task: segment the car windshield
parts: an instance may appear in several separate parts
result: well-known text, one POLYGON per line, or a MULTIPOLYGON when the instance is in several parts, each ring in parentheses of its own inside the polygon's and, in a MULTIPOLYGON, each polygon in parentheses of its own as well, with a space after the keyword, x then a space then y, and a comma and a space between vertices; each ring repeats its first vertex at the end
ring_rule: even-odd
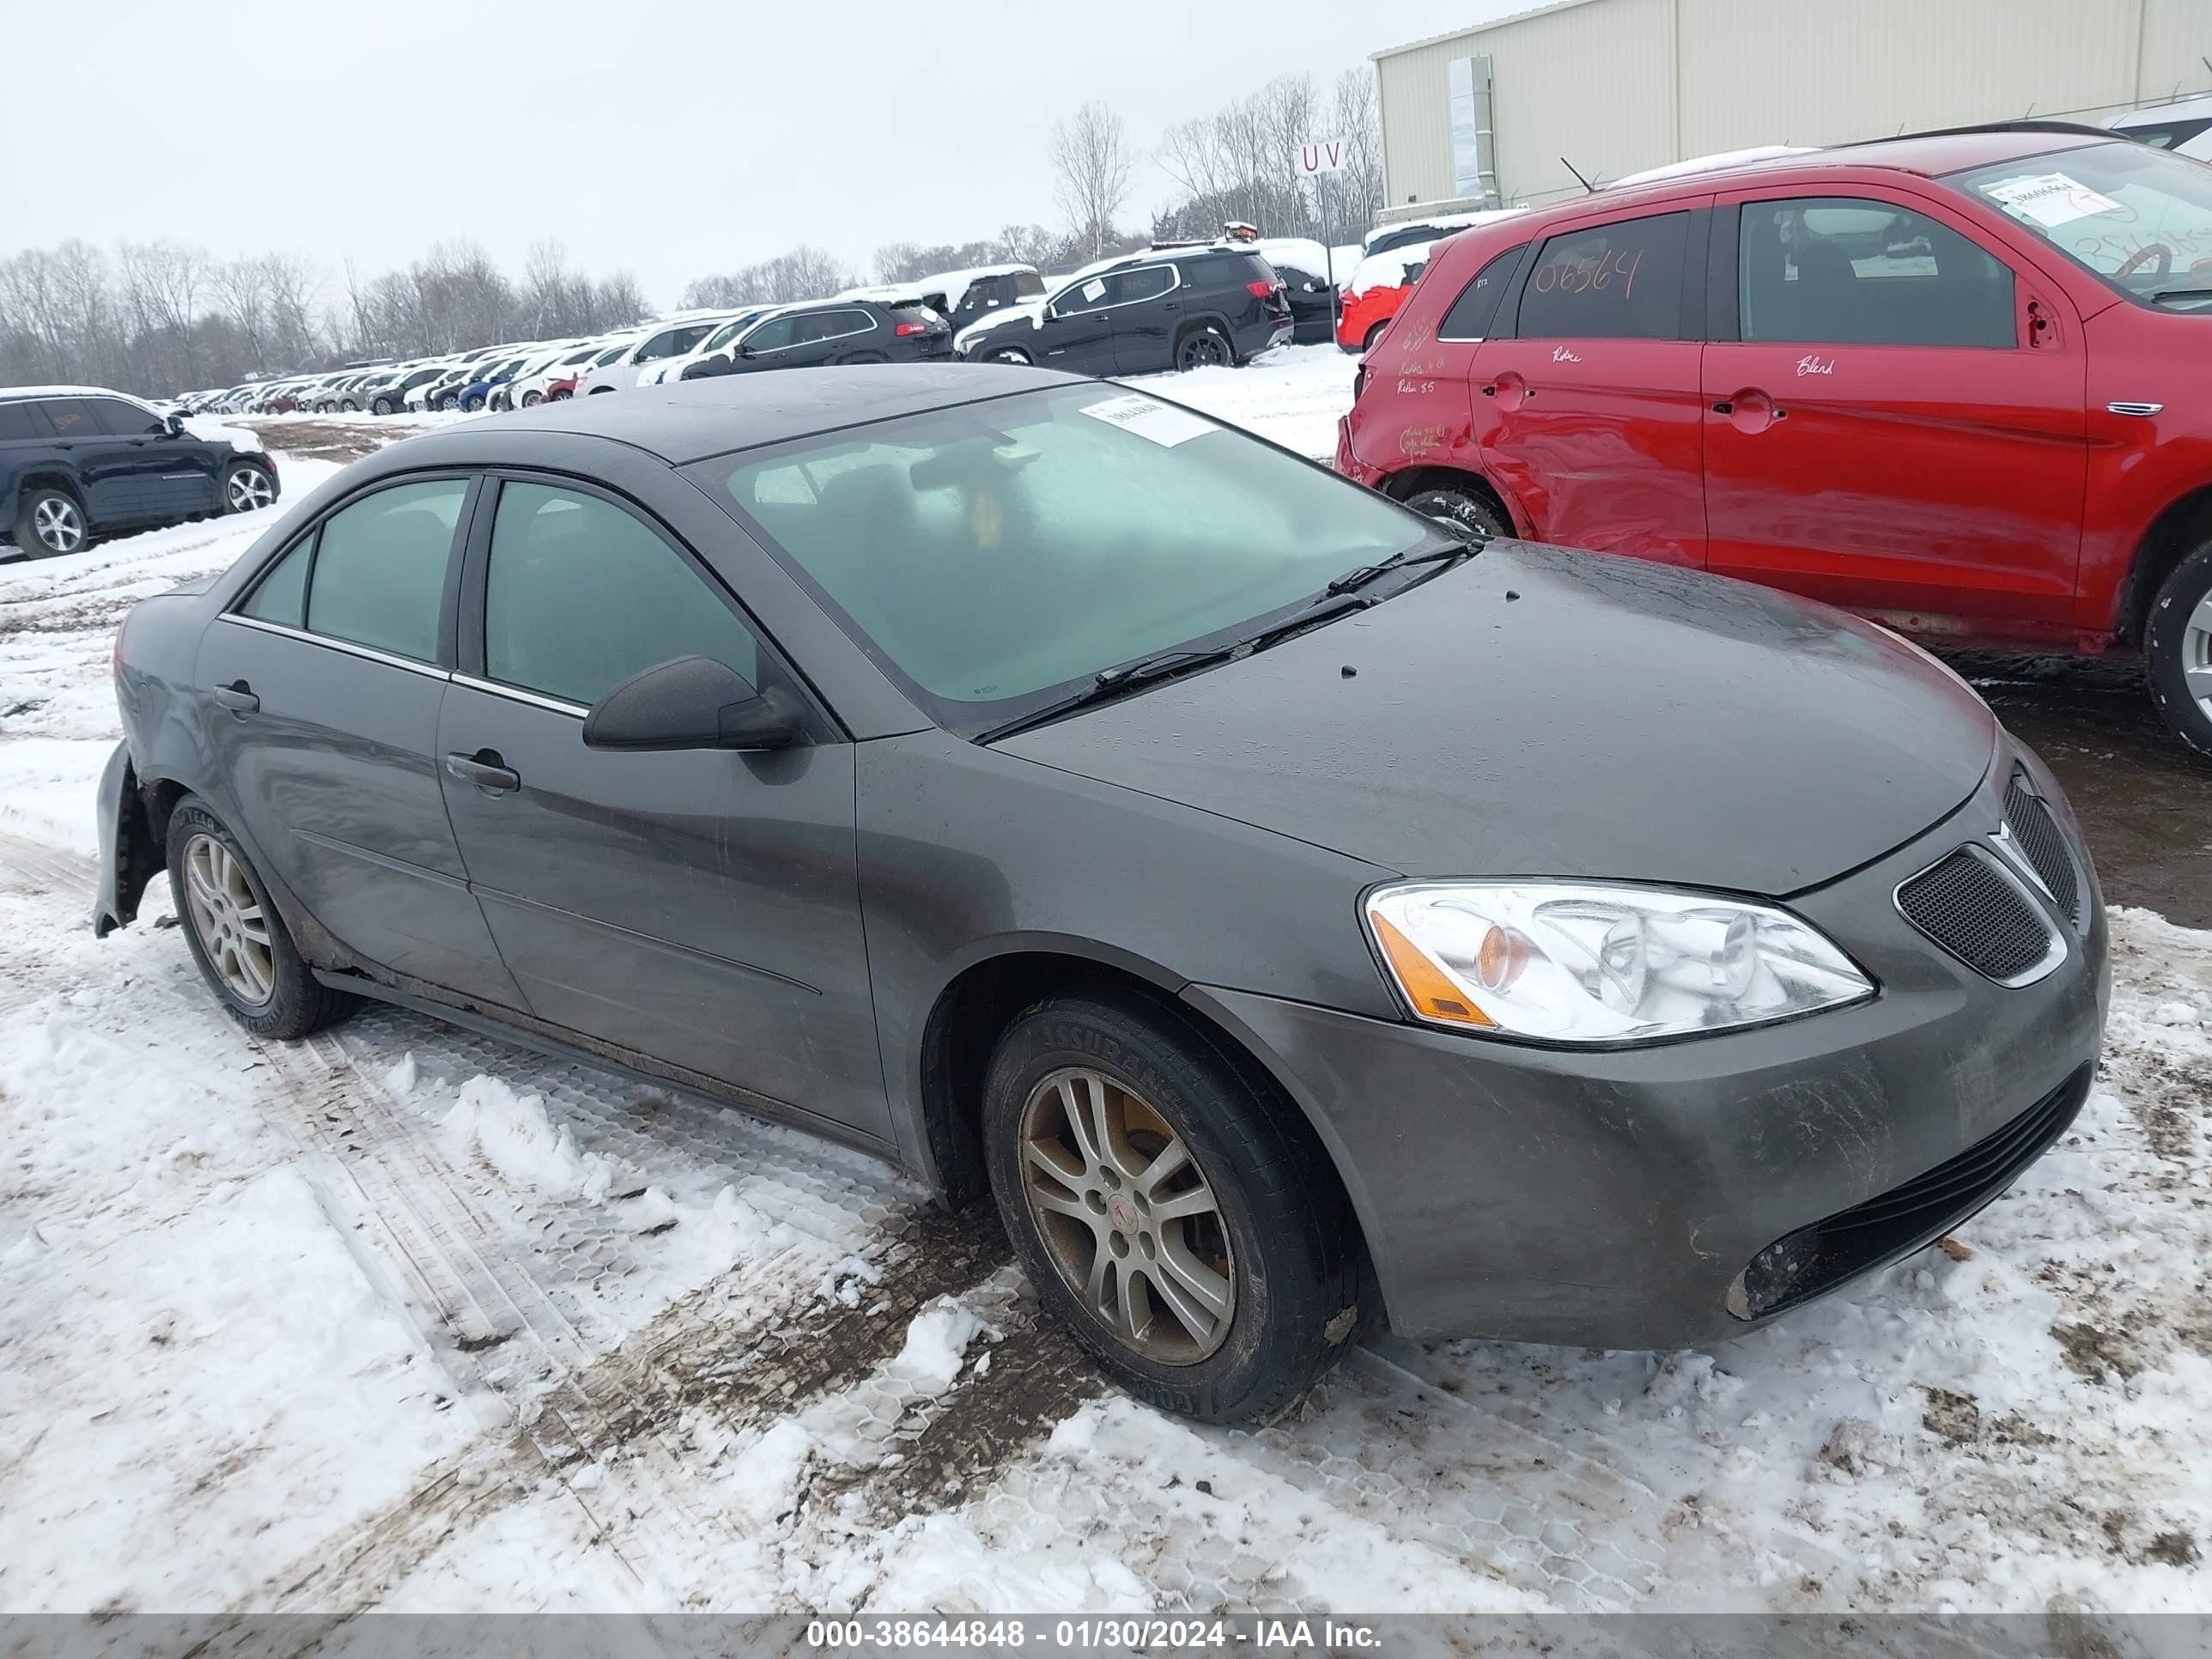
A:
POLYGON ((848 635, 943 726, 971 736, 1054 702, 1097 673, 1172 648, 1203 648, 1251 636, 1310 604, 1334 577, 1441 536, 1407 510, 1231 428, 1143 394, 1093 384, 1048 389, 900 418, 704 462, 687 469, 810 587, 848 635))
POLYGON ((2069 258, 2134 299, 2176 309, 2212 311, 2212 167, 2146 145, 2117 141, 2040 155, 1948 176, 1947 183, 2024 225, 2069 258))

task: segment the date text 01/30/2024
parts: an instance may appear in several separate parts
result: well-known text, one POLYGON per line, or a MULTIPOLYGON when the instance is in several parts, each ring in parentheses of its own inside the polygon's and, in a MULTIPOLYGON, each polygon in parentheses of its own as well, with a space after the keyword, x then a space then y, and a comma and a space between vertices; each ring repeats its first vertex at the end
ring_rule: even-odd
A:
POLYGON ((807 1645, 822 1650, 860 1649, 1026 1648, 1134 1651, 1240 1648, 1286 1651, 1371 1651, 1380 1646, 1380 1636, 1370 1624, 1302 1618, 1178 1619, 1109 1616, 1077 1618, 878 1619, 817 1620, 810 1622, 805 1632, 807 1645))

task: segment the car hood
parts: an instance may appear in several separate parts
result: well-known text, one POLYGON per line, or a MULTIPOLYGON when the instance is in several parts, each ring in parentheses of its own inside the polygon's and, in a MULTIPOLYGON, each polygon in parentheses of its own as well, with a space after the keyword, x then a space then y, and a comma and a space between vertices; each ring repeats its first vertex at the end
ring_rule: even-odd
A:
POLYGON ((969 341, 985 333, 1018 321, 1024 322, 1033 329, 1042 325, 1048 300, 1042 297, 1010 302, 963 326, 954 337, 955 349, 964 350, 969 341))
POLYGON ((1534 874, 1641 880, 1782 896, 1826 882, 1892 849, 1949 813, 1972 795, 1993 758, 1996 722, 1978 695, 1939 664, 1869 623, 1752 586, 1626 558, 1500 542, 1443 575, 1267 651, 1003 740, 1000 751, 1267 829, 1409 875, 1534 874))

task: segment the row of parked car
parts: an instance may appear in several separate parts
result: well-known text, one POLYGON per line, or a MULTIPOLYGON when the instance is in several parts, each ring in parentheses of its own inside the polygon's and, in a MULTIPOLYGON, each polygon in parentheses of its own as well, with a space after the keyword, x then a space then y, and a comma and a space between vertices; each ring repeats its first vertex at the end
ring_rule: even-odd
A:
POLYGON ((1013 264, 946 272, 899 284, 856 288, 822 301, 690 311, 592 337, 500 344, 406 362, 353 364, 325 374, 259 381, 193 394, 179 401, 185 412, 219 414, 475 412, 714 375, 828 364, 925 361, 964 356, 1108 373, 1237 364, 1283 341, 1326 342, 1334 325, 1330 264, 1350 262, 1310 240, 1260 240, 1249 226, 1214 241, 1166 244, 1099 261, 1049 283, 1033 265, 1013 264))

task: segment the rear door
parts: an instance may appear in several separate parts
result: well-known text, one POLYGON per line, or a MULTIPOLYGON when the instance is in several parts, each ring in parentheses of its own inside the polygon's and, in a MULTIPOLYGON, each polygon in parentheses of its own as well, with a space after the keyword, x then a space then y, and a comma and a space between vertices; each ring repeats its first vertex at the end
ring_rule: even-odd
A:
POLYGON ((356 498, 303 533, 202 639, 196 673, 213 775, 230 781, 230 811, 260 854, 319 923, 353 952, 399 975, 508 1007, 526 1009, 472 896, 446 809, 434 752, 441 706, 447 694, 459 529, 466 520, 471 481, 452 475, 394 483, 356 498))
POLYGON ((1499 318, 1497 333, 1479 345, 1471 373, 1471 418, 1488 477, 1521 507, 1537 539, 1694 567, 1706 561, 1701 448, 1702 249, 1709 214, 1698 205, 1571 227, 1544 239, 1499 318))
POLYGON ((88 515, 95 526, 112 526, 137 522, 149 516, 139 476, 145 458, 139 441, 108 433, 98 415, 96 398, 42 398, 37 402, 54 429, 53 446, 73 469, 88 515))
POLYGON ((471 538, 461 664, 441 725, 440 755, 511 778, 488 786, 447 770, 445 795, 471 879, 503 953, 539 1018, 819 1116, 880 1142, 892 1139, 881 1079, 858 902, 854 750, 824 720, 811 742, 776 752, 622 752, 586 749, 580 730, 590 705, 647 667, 698 653, 807 701, 806 693, 703 565, 656 523, 592 485, 520 474, 503 480, 494 517, 471 538))
POLYGON ((1705 454, 1711 568, 1871 613, 1908 629, 1939 635, 1984 631, 2069 634, 2087 478, 2086 354, 2081 331, 2059 288, 2002 257, 1964 216, 1915 192, 1853 186, 1832 195, 1795 195, 1773 187, 1728 193, 1715 220, 1715 338, 1705 356, 1705 454))
POLYGON ((1172 264, 1157 264, 1115 273, 1109 277, 1114 367, 1119 373, 1146 373, 1173 368, 1173 333, 1184 315, 1179 270, 1172 264))

